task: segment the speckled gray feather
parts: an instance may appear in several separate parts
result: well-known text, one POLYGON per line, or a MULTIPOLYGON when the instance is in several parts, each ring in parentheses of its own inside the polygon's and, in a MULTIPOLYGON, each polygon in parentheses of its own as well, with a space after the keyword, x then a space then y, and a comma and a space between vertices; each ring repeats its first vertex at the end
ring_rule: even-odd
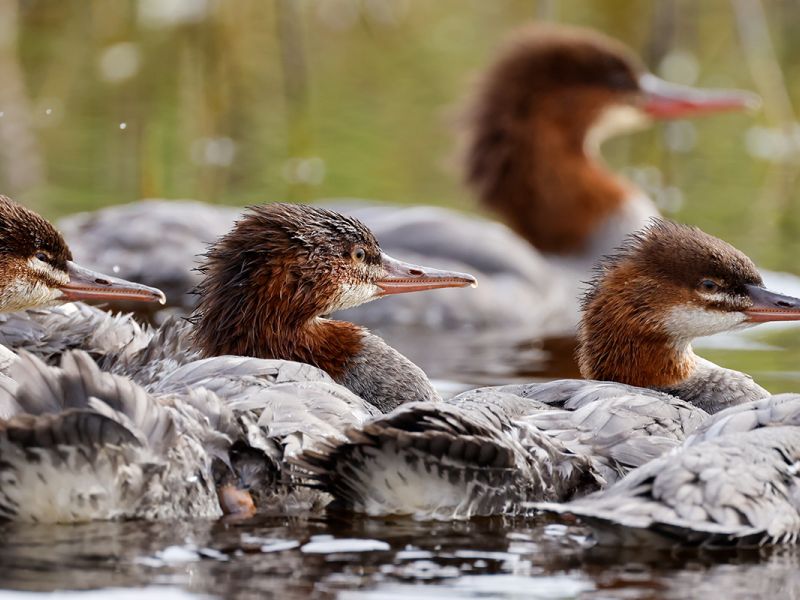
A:
MULTIPOLYGON (((512 385, 470 390, 446 402, 412 404, 347 431, 347 441, 332 435, 327 448, 306 452, 297 460, 312 472, 311 477, 335 496, 340 505, 371 514, 412 514, 419 518, 431 518, 525 512, 524 503, 536 498, 564 499, 601 488, 637 467, 679 446, 708 416, 704 411, 670 395, 620 384, 573 380, 565 380, 539 384, 512 385), (516 471, 497 488, 483 481, 478 465, 457 461, 465 447, 476 443, 486 452, 500 451, 512 454, 516 471), (441 421, 432 416, 436 410, 442 413, 441 421), (439 491, 438 501, 430 498, 439 491), (463 473, 473 473, 468 479, 463 473)), ((495 475, 485 473, 488 482, 495 475)))
POLYGON ((24 350, 52 364, 57 364, 62 354, 73 349, 83 350, 100 359, 107 355, 114 355, 124 349, 130 352, 146 345, 153 334, 129 315, 112 315, 107 312, 80 302, 76 302, 46 309, 37 309, 21 312, 0 314, 0 344, 12 350, 24 350))
POLYGON ((696 368, 690 377, 677 385, 660 390, 666 393, 675 395, 712 414, 731 406, 769 397, 769 392, 757 384, 751 376, 741 372, 721 367, 707 360, 696 357, 696 368))
POLYGON ((339 382, 359 396, 368 399, 374 399, 373 404, 385 413, 406 402, 415 401, 433 401, 441 399, 423 371, 377 336, 365 333, 362 338, 362 349, 348 360, 347 367, 339 382))
POLYGON ((129 380, 102 372, 86 353, 72 352, 65 355, 61 368, 49 367, 31 355, 23 353, 11 369, 11 381, 0 381, 0 397, 11 396, 25 412, 4 422, 0 430, 0 462, 3 466, 0 491, 0 517, 18 520, 70 522, 93 519, 142 518, 216 517, 221 514, 211 473, 211 465, 215 452, 231 442, 226 436, 210 428, 207 419, 183 402, 177 410, 169 398, 155 399, 129 380))
POLYGON ((633 472, 609 489, 563 505, 543 504, 538 507, 550 512, 574 514, 593 527, 601 543, 635 545, 668 544, 755 545, 767 542, 795 543, 800 533, 800 430, 796 426, 759 427, 744 433, 723 435, 693 444, 658 459, 633 472))
POLYGON ((446 519, 521 512, 525 501, 545 498, 560 499, 598 487, 598 477, 589 460, 575 455, 556 441, 536 430, 520 428, 497 406, 487 405, 468 411, 443 403, 422 402, 403 405, 393 412, 346 431, 347 441, 333 444, 324 451, 307 451, 295 462, 313 476, 319 485, 334 495, 338 504, 348 509, 375 515, 411 514, 417 517, 446 519))

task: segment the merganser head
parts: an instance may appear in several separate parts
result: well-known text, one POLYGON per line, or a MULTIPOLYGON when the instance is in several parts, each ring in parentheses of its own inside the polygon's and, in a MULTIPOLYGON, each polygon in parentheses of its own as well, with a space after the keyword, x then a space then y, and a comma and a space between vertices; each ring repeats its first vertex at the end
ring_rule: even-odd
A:
POLYGON ((234 354, 299 360, 287 349, 298 336, 298 330, 318 318, 386 295, 443 288, 474 286, 477 280, 467 274, 440 270, 404 263, 385 254, 368 228, 359 221, 332 211, 312 206, 275 203, 251 207, 228 234, 222 237, 209 251, 201 270, 206 276, 197 291, 200 297, 194 320, 197 325, 197 341, 207 355, 234 354))
POLYGON ((472 100, 464 125, 468 132, 465 169, 467 181, 483 203, 502 214, 508 224, 539 249, 562 254, 582 249, 587 235, 617 209, 631 189, 595 163, 601 143, 608 137, 647 125, 651 120, 689 117, 759 106, 759 98, 752 93, 729 90, 700 90, 668 83, 647 72, 637 57, 620 42, 594 31, 574 27, 536 24, 525 27, 512 36, 487 71, 472 100))
POLYGON ((649 227, 629 237, 628 242, 614 255, 600 262, 596 277, 584 299, 582 320, 579 331, 578 360, 582 375, 587 378, 617 381, 645 387, 670 387, 686 377, 694 366, 690 343, 694 338, 737 329, 768 321, 800 320, 800 299, 765 290, 760 274, 751 260, 731 245, 698 229, 663 220, 654 220, 649 227))
POLYGON ((69 301, 80 300, 127 300, 165 303, 164 295, 160 290, 91 271, 73 262, 71 252, 60 233, 47 221, 35 213, 4 196, 0 196, 0 311, 15 311, 29 308, 50 306, 69 301))

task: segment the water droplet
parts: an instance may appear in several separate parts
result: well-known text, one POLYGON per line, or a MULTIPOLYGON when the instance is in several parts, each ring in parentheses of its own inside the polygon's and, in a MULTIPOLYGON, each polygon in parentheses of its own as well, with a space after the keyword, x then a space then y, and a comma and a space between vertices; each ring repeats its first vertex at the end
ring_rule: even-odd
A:
POLYGON ((119 265, 115 265, 112 267, 112 271, 115 273, 119 273, 120 272, 120 268, 119 265))
POLYGON ((51 115, 52 114, 52 110, 53 109, 49 108, 45 110, 45 114, 47 115, 51 115))
POLYGON ((121 122, 119 125, 119 129, 121 130, 125 130, 127 128, 127 124, 125 122, 121 122))

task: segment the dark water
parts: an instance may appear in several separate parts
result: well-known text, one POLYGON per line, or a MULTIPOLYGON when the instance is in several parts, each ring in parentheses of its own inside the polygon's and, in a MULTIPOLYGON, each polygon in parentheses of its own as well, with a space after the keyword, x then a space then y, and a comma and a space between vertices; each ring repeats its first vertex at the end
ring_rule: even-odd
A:
MULTIPOLYGON (((596 547, 589 531, 578 525, 541 517, 480 519, 468 522, 424 523, 408 519, 379 519, 332 513, 324 518, 266 517, 238 522, 124 523, 94 523, 75 526, 0 525, 0 588, 0 598, 32 596, 10 591, 59 592, 58 597, 89 594, 102 598, 188 598, 201 597, 250 598, 541 598, 548 599, 575 598, 798 597, 800 593, 800 549, 793 547, 764 548, 756 551, 719 551, 687 549, 664 551, 596 547)), ((470 383, 573 376, 571 339, 554 340, 544 343, 521 340, 492 348, 471 342, 471 336, 446 336, 448 346, 416 343, 416 356, 438 377, 447 377, 451 369, 471 367, 470 383)), ((698 352, 724 365, 746 370, 773 391, 800 390, 800 328, 777 328, 703 342, 698 352)), ((392 343, 401 346, 409 342, 396 332, 385 332, 392 343)), ((443 383, 444 390, 455 390, 459 384, 443 383)))
POLYGON ((485 519, 464 523, 420 523, 409 520, 378 520, 333 515, 324 520, 262 519, 236 523, 211 522, 143 524, 139 523, 102 523, 73 526, 5 526, 0 532, 5 541, 0 548, 0 578, 7 589, 34 591, 103 589, 99 597, 125 597, 122 588, 142 588, 137 597, 307 598, 587 598, 782 597, 800 592, 799 552, 793 547, 744 552, 676 551, 665 553, 630 552, 595 547, 584 529, 541 519, 485 519))

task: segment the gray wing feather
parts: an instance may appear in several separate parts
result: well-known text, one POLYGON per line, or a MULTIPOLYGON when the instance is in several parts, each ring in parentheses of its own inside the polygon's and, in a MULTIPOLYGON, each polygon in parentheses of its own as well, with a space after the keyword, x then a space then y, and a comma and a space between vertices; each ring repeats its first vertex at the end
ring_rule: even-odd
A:
POLYGON ((638 469, 607 490, 564 505, 540 505, 545 511, 576 514, 596 529, 601 542, 639 544, 656 539, 661 543, 722 544, 746 545, 755 543, 795 541, 800 533, 800 481, 797 474, 800 461, 800 434, 796 427, 778 426, 770 429, 760 428, 740 434, 724 435, 677 450, 638 469))

